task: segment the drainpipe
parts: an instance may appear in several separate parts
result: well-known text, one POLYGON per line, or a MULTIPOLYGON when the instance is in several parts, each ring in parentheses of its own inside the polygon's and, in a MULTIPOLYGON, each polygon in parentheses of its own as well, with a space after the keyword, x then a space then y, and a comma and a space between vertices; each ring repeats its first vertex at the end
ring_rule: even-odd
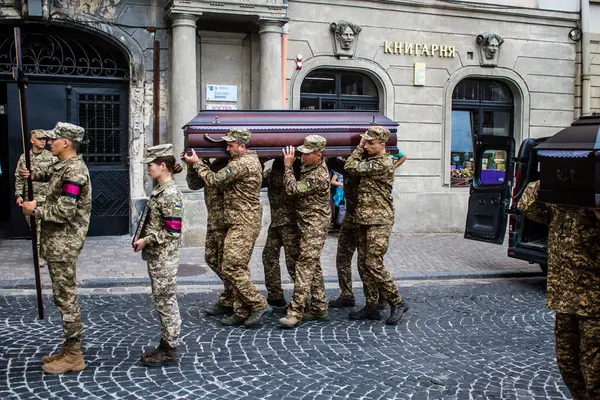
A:
POLYGON ((282 109, 285 110, 286 108, 286 68, 287 53, 288 35, 289 31, 287 23, 285 24, 282 29, 282 109))
POLYGON ((582 115, 590 115, 590 104, 591 84, 590 69, 589 46, 589 0, 581 0, 581 28, 582 32, 581 49, 581 56, 582 70, 581 79, 582 89, 581 93, 582 115))

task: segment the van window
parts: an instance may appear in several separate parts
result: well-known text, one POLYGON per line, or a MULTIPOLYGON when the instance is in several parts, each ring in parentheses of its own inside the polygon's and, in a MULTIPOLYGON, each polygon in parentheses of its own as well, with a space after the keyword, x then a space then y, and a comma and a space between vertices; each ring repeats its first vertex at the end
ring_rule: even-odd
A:
POLYGON ((488 149, 482 153, 479 161, 481 166, 480 184, 486 186, 501 185, 504 183, 506 175, 506 168, 507 158, 505 150, 500 150, 488 149))

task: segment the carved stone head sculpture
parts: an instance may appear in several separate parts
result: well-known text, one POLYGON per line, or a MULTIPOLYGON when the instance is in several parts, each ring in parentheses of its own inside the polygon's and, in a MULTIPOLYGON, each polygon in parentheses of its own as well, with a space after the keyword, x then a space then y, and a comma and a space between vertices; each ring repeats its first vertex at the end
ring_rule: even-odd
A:
POLYGON ((480 65, 482 66, 493 67, 497 66, 500 50, 500 46, 503 44, 504 40, 502 37, 497 34, 493 33, 485 33, 477 36, 476 41, 479 46, 480 50, 480 65))
POLYGON ((334 55, 345 57, 353 57, 355 53, 358 36, 362 29, 362 27, 353 23, 346 21, 331 22, 330 29, 333 34, 334 55))

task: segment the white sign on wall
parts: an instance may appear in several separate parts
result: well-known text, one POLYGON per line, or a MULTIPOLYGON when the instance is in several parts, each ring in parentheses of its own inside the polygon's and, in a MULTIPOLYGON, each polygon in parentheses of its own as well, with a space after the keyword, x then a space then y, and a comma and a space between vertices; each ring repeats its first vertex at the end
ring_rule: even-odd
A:
POLYGON ((206 110, 238 110, 238 106, 237 105, 217 104, 207 104, 206 106, 206 110))
POLYGON ((237 86, 231 85, 206 85, 206 100, 209 101, 237 102, 237 86))

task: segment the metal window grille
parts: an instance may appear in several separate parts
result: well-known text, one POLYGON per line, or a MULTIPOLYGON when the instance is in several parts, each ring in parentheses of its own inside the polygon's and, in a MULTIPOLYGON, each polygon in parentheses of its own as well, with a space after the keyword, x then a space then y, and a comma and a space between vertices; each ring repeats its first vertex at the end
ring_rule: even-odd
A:
POLYGON ((116 164, 122 162, 121 139, 121 108, 122 96, 119 94, 104 94, 86 93, 84 94, 78 94, 78 104, 79 124, 86 129, 86 133, 83 146, 81 150, 85 161, 94 164, 116 164))

